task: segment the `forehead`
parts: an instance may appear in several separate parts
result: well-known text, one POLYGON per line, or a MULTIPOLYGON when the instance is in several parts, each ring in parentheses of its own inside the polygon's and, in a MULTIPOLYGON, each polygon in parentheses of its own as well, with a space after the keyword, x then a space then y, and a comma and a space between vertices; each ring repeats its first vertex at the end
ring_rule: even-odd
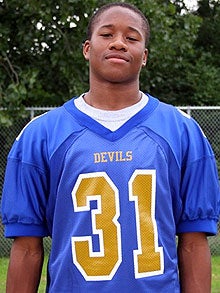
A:
POLYGON ((94 30, 98 29, 103 26, 107 26, 111 25, 113 26, 122 25, 126 27, 132 27, 144 34, 143 21, 140 15, 134 11, 131 10, 127 8, 118 6, 114 6, 114 7, 109 8, 101 13, 94 24, 94 30))

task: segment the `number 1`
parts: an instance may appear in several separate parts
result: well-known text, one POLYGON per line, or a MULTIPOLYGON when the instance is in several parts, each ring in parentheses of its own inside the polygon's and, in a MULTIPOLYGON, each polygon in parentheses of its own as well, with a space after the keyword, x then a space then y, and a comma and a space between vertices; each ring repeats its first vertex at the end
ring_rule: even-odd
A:
POLYGON ((161 274, 163 273, 163 248, 158 246, 158 236, 156 222, 155 217, 155 213, 156 177, 155 170, 136 170, 132 176, 129 182, 129 200, 135 202, 136 221, 137 233, 138 245, 138 249, 133 252, 134 256, 135 273, 135 277, 139 278, 161 274))

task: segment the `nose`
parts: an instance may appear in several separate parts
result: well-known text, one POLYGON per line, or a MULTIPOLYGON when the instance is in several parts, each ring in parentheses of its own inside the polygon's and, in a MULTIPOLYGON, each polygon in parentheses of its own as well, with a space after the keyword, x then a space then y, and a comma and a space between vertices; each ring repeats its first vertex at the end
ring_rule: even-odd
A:
POLYGON ((128 47, 127 49, 127 45, 123 37, 122 36, 118 36, 114 38, 109 45, 109 49, 112 50, 114 49, 117 50, 127 51, 128 47))

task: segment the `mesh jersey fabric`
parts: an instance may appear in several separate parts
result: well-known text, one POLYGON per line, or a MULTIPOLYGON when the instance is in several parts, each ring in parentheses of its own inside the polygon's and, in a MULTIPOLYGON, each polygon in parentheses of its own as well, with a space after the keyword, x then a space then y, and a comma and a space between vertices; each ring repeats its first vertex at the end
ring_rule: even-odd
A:
POLYGON ((72 98, 62 106, 35 119, 24 129, 15 142, 8 156, 2 204, 2 216, 6 237, 25 236, 52 236, 52 244, 49 264, 48 292, 143 292, 160 292, 161 288, 166 292, 179 292, 179 286, 175 237, 178 233, 195 231, 213 234, 217 232, 217 222, 219 214, 219 192, 217 171, 213 152, 207 139, 196 122, 172 106, 164 104, 148 94, 149 99, 148 104, 116 131, 111 131, 77 109, 72 98))

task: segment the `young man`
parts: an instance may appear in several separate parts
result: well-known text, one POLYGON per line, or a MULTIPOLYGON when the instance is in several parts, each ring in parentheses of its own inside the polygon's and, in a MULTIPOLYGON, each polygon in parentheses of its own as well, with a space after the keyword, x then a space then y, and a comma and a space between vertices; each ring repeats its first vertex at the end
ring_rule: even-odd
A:
POLYGON ((19 135, 8 157, 2 206, 2 214, 6 237, 15 237, 11 252, 7 283, 7 292, 36 292, 40 277, 43 259, 42 237, 50 235, 53 239, 48 269, 48 292, 188 292, 210 292, 211 275, 210 254, 206 236, 216 234, 219 214, 219 188, 214 155, 208 142, 196 122, 170 105, 165 105, 149 95, 142 94, 139 88, 139 75, 142 67, 146 64, 148 52, 146 46, 150 34, 148 22, 140 11, 127 3, 115 3, 102 7, 91 19, 88 30, 88 39, 83 46, 83 53, 90 66, 90 90, 78 98, 69 101, 59 108, 45 114, 31 122, 19 135), (176 234, 179 239, 178 250, 176 246, 176 234))

